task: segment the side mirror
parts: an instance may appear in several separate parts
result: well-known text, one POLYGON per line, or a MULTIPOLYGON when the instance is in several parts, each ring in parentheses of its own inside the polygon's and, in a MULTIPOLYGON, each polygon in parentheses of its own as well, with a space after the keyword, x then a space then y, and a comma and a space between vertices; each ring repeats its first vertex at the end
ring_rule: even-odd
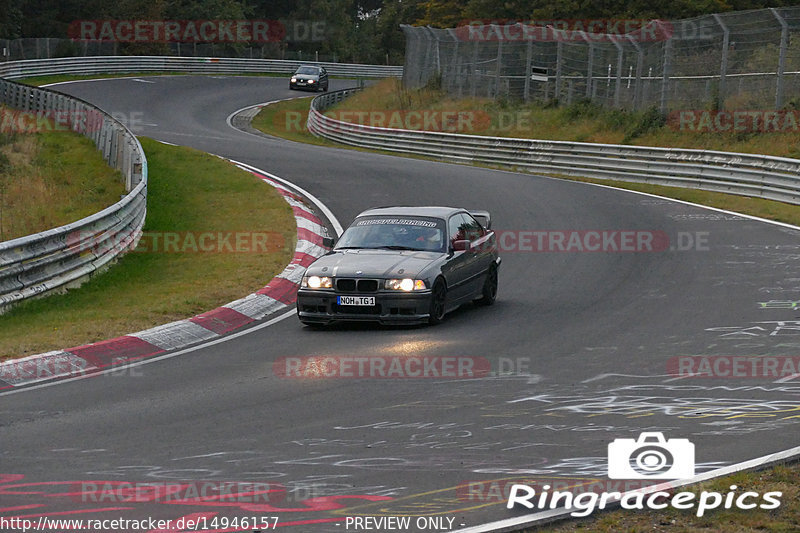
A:
POLYGON ((336 239, 332 237, 323 237, 322 241, 322 245, 327 248, 332 249, 336 242, 336 239))
POLYGON ((453 244, 453 250, 456 251, 465 251, 470 249, 471 244, 469 240, 456 240, 453 244))

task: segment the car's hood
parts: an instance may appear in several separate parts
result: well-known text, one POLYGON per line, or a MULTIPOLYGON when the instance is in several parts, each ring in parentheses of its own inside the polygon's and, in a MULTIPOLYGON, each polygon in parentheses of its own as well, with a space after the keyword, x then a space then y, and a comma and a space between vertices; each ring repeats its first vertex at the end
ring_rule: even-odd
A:
POLYGON ((308 268, 306 275, 342 277, 407 278, 414 278, 435 260, 444 254, 435 252, 354 249, 335 252, 320 258, 308 268))
POLYGON ((294 78, 308 81, 309 80, 315 80, 315 81, 319 79, 319 75, 313 74, 296 74, 292 76, 294 78))

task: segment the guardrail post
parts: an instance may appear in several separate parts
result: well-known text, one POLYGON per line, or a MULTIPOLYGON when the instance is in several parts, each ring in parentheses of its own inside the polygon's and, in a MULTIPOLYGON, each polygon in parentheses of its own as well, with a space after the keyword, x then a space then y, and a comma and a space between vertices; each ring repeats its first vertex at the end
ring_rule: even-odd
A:
POLYGON ((788 24, 775 8, 769 8, 772 13, 781 25, 781 35, 779 57, 776 85, 775 109, 778 110, 783 106, 784 92, 784 76, 789 33, 788 24))
POLYGON ((729 29, 719 14, 713 14, 714 18, 723 31, 723 35, 722 50, 720 64, 720 78, 718 88, 719 109, 724 109, 726 97, 726 80, 728 64, 729 44, 729 29))

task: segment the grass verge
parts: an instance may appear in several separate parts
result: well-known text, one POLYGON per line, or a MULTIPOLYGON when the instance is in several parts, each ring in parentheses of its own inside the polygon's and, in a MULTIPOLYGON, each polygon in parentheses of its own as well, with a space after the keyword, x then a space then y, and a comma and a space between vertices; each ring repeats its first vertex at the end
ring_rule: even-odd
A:
POLYGON ((696 509, 680 510, 668 507, 662 511, 642 510, 615 510, 577 521, 558 523, 548 526, 528 529, 524 532, 564 533, 578 531, 605 533, 629 532, 670 533, 677 531, 684 533, 742 533, 755 531, 774 532, 800 532, 800 462, 757 472, 735 474, 691 487, 685 490, 696 494, 694 502, 698 501, 698 495, 703 491, 712 491, 724 495, 729 494, 731 485, 736 485, 735 493, 737 497, 747 491, 758 492, 759 498, 748 499, 748 503, 763 503, 760 498, 766 492, 778 491, 782 493, 780 506, 772 511, 756 508, 749 510, 733 509, 717 509, 706 512, 701 518, 696 516, 696 509))
POLYGON ((293 253, 296 234, 291 208, 273 189, 251 175, 216 157, 187 148, 168 146, 149 139, 142 139, 149 165, 148 210, 142 249, 123 256, 115 266, 78 288, 65 293, 25 302, 0 317, 0 358, 16 357, 103 340, 194 315, 241 297, 263 286, 289 262, 293 253), (245 235, 242 247, 232 238, 234 253, 223 245, 220 252, 195 252, 187 237, 210 233, 216 236, 222 234, 245 235), (284 243, 279 250, 268 253, 253 251, 253 236, 273 233, 267 243, 284 243), (177 245, 165 245, 168 238, 177 239, 177 245))
POLYGON ((306 128, 306 122, 308 117, 310 102, 313 97, 302 97, 282 101, 262 107, 258 114, 254 117, 251 123, 252 127, 266 134, 294 141, 318 145, 333 146, 342 146, 325 139, 312 135, 306 128))
POLYGON ((33 134, 0 134, 0 241, 10 240, 73 222, 99 211, 117 202, 125 191, 122 175, 107 164, 90 140, 80 135, 65 131, 47 131, 33 134))

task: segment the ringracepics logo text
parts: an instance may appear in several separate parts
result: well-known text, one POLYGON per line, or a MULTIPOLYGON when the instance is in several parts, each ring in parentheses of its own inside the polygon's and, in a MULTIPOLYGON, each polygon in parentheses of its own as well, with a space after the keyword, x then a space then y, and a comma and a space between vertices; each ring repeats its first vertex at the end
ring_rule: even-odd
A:
MULTIPOLYGON (((752 491, 741 491, 737 485, 730 485, 727 492, 708 491, 694 492, 676 492, 671 482, 664 482, 629 491, 581 492, 575 495, 574 491, 552 490, 551 485, 513 484, 508 495, 507 508, 512 509, 517 505, 530 509, 538 508, 539 510, 565 508, 575 517, 586 517, 597 509, 604 509, 610 504, 618 503, 624 509, 642 510, 646 509, 661 510, 670 507, 680 510, 696 509, 696 516, 701 517, 708 511, 721 508, 749 510, 757 508, 765 510, 776 509, 781 505, 782 491, 772 491, 762 494, 752 491)), ((635 480, 691 479, 694 475, 694 444, 687 439, 665 439, 663 434, 658 432, 644 432, 636 439, 617 439, 608 445, 608 478, 635 480)))

